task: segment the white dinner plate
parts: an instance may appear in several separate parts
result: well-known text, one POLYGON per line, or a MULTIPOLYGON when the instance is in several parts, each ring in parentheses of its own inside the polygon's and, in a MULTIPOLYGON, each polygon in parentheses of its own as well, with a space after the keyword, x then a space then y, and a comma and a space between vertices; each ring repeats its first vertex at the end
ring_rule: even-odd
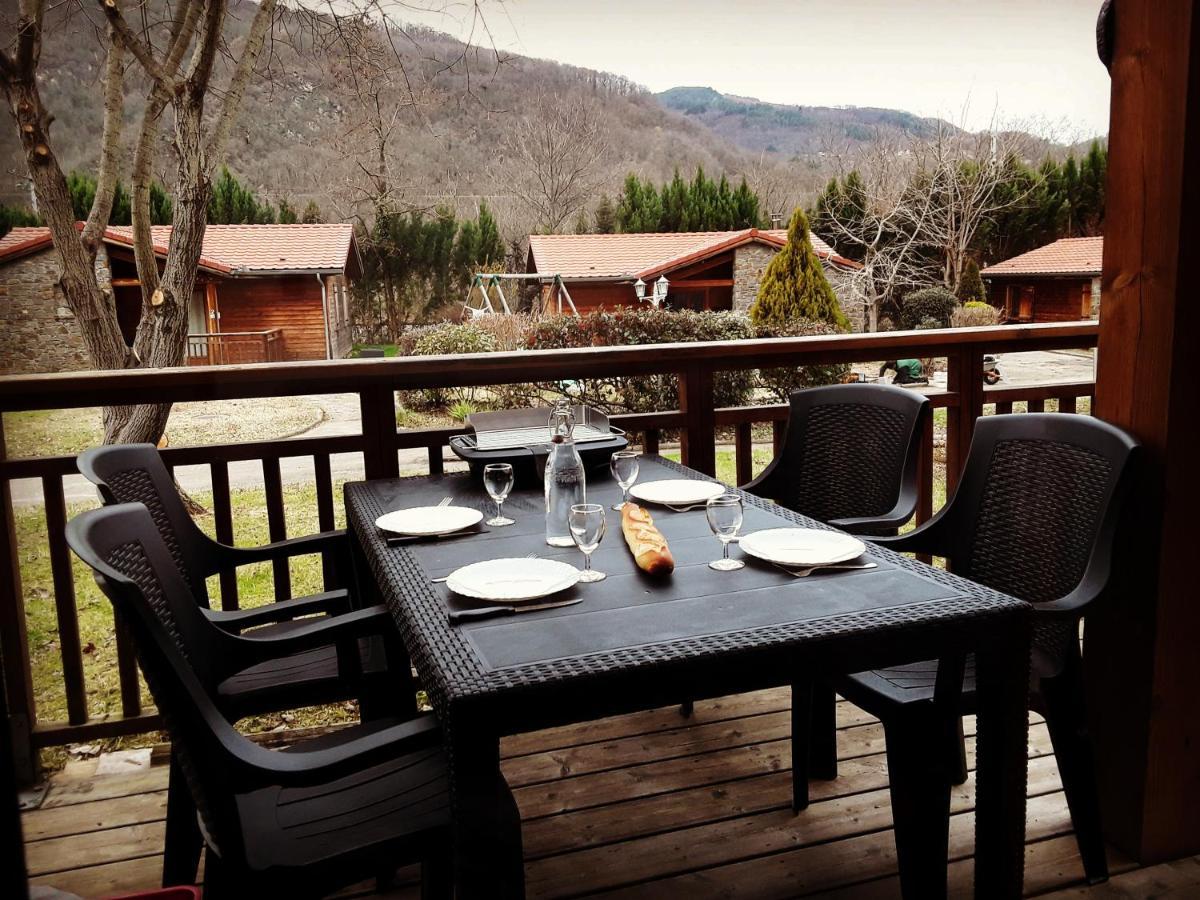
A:
POLYGON ((774 563, 792 566, 810 566, 829 565, 848 561, 862 555, 866 550, 865 543, 855 538, 839 532, 816 529, 794 528, 778 528, 759 531, 743 535, 738 545, 746 554, 774 563))
POLYGON ((377 519, 375 524, 382 530, 396 534, 418 536, 449 534, 473 526, 483 519, 483 513, 476 509, 452 506, 427 506, 402 509, 387 513, 377 519))
POLYGON ((565 562, 549 559, 505 558, 477 562, 457 569, 447 577, 446 586, 453 592, 470 598, 488 601, 512 603, 538 599, 570 588, 578 582, 581 572, 575 567, 565 562))
POLYGON ((670 479, 638 483, 632 486, 629 492, 631 496, 644 502, 674 506, 682 506, 706 502, 710 499, 725 493, 727 489, 723 485, 712 482, 687 479, 670 479))

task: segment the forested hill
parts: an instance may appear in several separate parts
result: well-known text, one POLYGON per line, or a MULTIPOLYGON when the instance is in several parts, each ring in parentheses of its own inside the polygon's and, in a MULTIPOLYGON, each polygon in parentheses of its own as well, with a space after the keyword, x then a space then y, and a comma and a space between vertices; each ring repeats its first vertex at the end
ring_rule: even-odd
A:
POLYGON ((879 130, 918 136, 929 135, 937 125, 936 121, 898 110, 873 108, 782 105, 720 93, 710 87, 674 87, 655 95, 663 105, 747 150, 781 154, 787 156, 809 157, 822 152, 824 141, 831 140, 844 144, 871 140, 879 130))

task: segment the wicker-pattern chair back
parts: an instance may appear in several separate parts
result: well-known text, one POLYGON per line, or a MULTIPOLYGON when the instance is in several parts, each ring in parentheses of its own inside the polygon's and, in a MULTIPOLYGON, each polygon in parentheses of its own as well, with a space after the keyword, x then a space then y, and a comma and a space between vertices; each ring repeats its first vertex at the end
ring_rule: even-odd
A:
POLYGON ((80 455, 77 462, 80 472, 98 487, 105 504, 140 503, 146 507, 176 565, 185 578, 198 602, 207 607, 210 601, 203 573, 206 568, 201 555, 209 540, 190 516, 156 447, 150 444, 105 445, 90 449, 80 455))
MULTIPOLYGON (((928 414, 928 400, 918 393, 886 385, 851 384, 801 390, 791 395, 787 433, 781 452, 768 471, 745 489, 767 496, 789 508, 822 521, 887 517, 909 518, 915 506, 916 469, 922 417, 928 414)), ((855 531, 871 533, 870 523, 862 523, 855 531)), ((894 530, 894 524, 887 523, 881 531, 894 530)))
POLYGON ((184 773, 208 840, 222 854, 243 852, 231 774, 235 770, 227 747, 244 740, 215 708, 203 683, 204 648, 188 644, 190 619, 201 614, 146 508, 138 504, 122 504, 82 513, 67 524, 66 538, 73 551, 93 569, 99 586, 112 603, 117 620, 130 632, 141 669, 171 737, 172 749, 184 773))

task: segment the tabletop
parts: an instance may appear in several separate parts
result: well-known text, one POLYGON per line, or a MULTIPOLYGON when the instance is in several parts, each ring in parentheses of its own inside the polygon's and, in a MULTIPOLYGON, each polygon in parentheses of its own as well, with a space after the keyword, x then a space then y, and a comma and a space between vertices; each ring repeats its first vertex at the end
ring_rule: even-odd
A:
MULTIPOLYGON (((466 473, 348 484, 345 492, 349 521, 436 705, 485 696, 504 706, 504 720, 512 730, 543 723, 522 724, 525 718, 549 719, 545 710, 513 717, 505 698, 566 683, 596 689, 608 678, 667 667, 682 677, 691 663, 759 649, 758 674, 770 681, 768 655, 794 669, 796 653, 809 644, 811 652, 837 638, 862 646, 874 643, 877 656, 888 635, 905 632, 903 655, 909 658, 924 631, 972 631, 962 649, 987 636, 989 621, 1026 612, 1025 603, 884 549, 868 548, 876 569, 817 574, 801 580, 756 559, 734 573, 713 571, 706 563, 720 555, 720 545, 710 531, 703 508, 685 512, 649 507, 677 562, 673 575, 655 578, 638 570, 620 532, 620 513, 608 510, 609 532, 592 560, 609 577, 597 583, 576 585, 567 595, 584 601, 569 607, 451 626, 446 612, 480 604, 457 596, 432 580, 468 563, 487 559, 536 555, 583 564, 579 551, 545 545, 542 491, 514 489, 504 506, 516 524, 492 529, 484 525, 462 536, 390 546, 373 521, 385 512, 406 506, 435 505, 444 498, 491 513, 493 508, 479 481, 466 473)), ((827 526, 746 494, 743 533, 788 525, 823 528, 827 526)), ((705 477, 663 458, 643 457, 638 480, 705 477)), ((619 500, 620 489, 606 474, 590 482, 587 499, 609 506, 619 500)))

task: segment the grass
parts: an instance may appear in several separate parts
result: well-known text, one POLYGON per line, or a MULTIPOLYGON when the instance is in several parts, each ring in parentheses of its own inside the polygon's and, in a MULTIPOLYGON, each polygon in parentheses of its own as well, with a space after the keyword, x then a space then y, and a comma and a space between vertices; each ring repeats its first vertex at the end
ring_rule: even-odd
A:
POLYGON ((398 348, 396 344, 361 344, 355 343, 351 350, 350 357, 358 357, 361 351, 367 349, 382 349, 384 352, 384 357, 394 357, 398 355, 398 348))

